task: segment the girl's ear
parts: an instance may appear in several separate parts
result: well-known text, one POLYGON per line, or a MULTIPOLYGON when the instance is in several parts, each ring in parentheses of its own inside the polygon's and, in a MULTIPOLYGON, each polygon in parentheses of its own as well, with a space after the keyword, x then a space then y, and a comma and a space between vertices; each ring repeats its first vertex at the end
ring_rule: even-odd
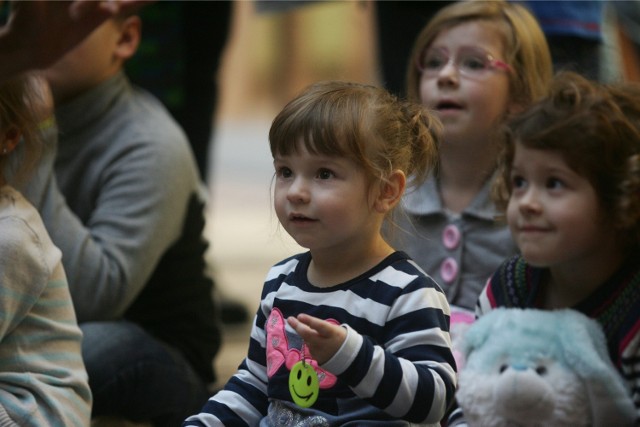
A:
POLYGON ((0 143, 0 155, 6 155, 13 151, 19 142, 22 135, 21 131, 15 126, 10 126, 7 130, 2 133, 1 137, 2 139, 0 143))
POLYGON ((382 182, 380 185, 380 191, 374 203, 374 208, 377 212, 385 214, 394 208, 395 206, 400 200, 404 192, 406 184, 406 175, 400 170, 396 170, 390 174, 386 182, 382 182))
POLYGON ((127 60, 135 54, 139 45, 141 37, 141 25, 142 27, 141 19, 137 16, 133 15, 126 18, 120 23, 120 37, 118 40, 115 52, 116 56, 123 60, 127 60))

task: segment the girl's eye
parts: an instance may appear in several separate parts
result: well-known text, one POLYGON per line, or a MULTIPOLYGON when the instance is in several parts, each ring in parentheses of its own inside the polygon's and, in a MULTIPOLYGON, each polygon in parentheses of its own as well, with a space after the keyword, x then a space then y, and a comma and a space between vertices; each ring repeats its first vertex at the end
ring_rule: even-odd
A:
POLYGON ((438 70, 443 68, 447 61, 446 58, 439 55, 427 55, 423 62, 423 69, 438 70))
POLYGON ((513 189, 519 189, 525 187, 526 183, 526 181, 523 177, 519 176, 513 176, 511 179, 511 184, 513 189))
POLYGON ((285 167, 279 167, 276 172, 276 174, 278 177, 287 178, 291 176, 292 175, 292 171, 289 168, 285 167))
POLYGON ((318 171, 317 176, 320 179, 324 180, 329 179, 334 176, 333 172, 327 169, 322 169, 318 171))
POLYGON ((549 178, 546 184, 547 188, 552 189, 560 189, 565 188, 565 185, 563 181, 557 178, 549 178))
POLYGON ((468 56, 460 59, 460 67, 466 70, 471 71, 482 71, 487 68, 487 64, 485 59, 481 57, 477 56, 468 56))

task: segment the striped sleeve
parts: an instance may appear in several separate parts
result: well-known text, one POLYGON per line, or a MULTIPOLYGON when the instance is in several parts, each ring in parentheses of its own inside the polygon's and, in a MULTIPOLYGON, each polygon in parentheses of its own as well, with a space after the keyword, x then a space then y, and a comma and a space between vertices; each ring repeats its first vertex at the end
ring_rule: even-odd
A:
POLYGON ((347 340, 335 356, 323 366, 349 385, 356 394, 393 417, 416 423, 436 423, 440 421, 453 397, 456 384, 455 364, 451 351, 451 344, 448 330, 449 306, 443 293, 429 277, 396 269, 391 265, 373 279, 390 286, 399 286, 403 288, 399 297, 393 301, 386 320, 383 346, 375 342, 369 337, 361 335, 354 329, 345 325, 348 330, 347 340))
POLYGON ((268 408, 268 381, 266 363, 266 336, 265 323, 272 303, 275 290, 272 285, 281 283, 278 279, 285 276, 296 268, 297 262, 296 258, 290 258, 272 267, 267 274, 262 294, 260 307, 255 317, 250 336, 247 356, 240 365, 237 372, 233 375, 221 391, 212 396, 203 407, 200 412, 186 419, 182 426, 194 427, 233 426, 241 427, 257 425, 262 418, 266 416, 268 408))

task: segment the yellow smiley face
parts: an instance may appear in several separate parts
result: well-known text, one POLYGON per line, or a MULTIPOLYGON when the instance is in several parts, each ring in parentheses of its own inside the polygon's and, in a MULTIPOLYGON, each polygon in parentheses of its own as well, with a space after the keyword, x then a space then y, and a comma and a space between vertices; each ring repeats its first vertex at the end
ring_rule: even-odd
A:
POLYGON ((317 374, 314 368, 308 363, 301 361, 295 364, 292 368, 289 377, 289 389, 294 402, 299 406, 304 407, 309 407, 313 405, 317 399, 319 394, 319 383, 317 374))

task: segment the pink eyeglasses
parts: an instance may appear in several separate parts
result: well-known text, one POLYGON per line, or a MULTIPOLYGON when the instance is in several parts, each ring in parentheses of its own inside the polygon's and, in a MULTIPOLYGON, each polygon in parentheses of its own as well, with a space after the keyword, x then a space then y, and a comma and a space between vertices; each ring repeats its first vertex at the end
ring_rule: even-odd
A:
POLYGON ((452 64, 457 69, 459 73, 468 77, 481 77, 491 70, 499 70, 510 71, 511 67, 506 63, 496 59, 489 53, 479 48, 471 47, 461 47, 455 56, 451 56, 446 48, 433 48, 425 50, 419 59, 417 65, 418 70, 424 75, 428 77, 436 77, 447 65, 452 64))

